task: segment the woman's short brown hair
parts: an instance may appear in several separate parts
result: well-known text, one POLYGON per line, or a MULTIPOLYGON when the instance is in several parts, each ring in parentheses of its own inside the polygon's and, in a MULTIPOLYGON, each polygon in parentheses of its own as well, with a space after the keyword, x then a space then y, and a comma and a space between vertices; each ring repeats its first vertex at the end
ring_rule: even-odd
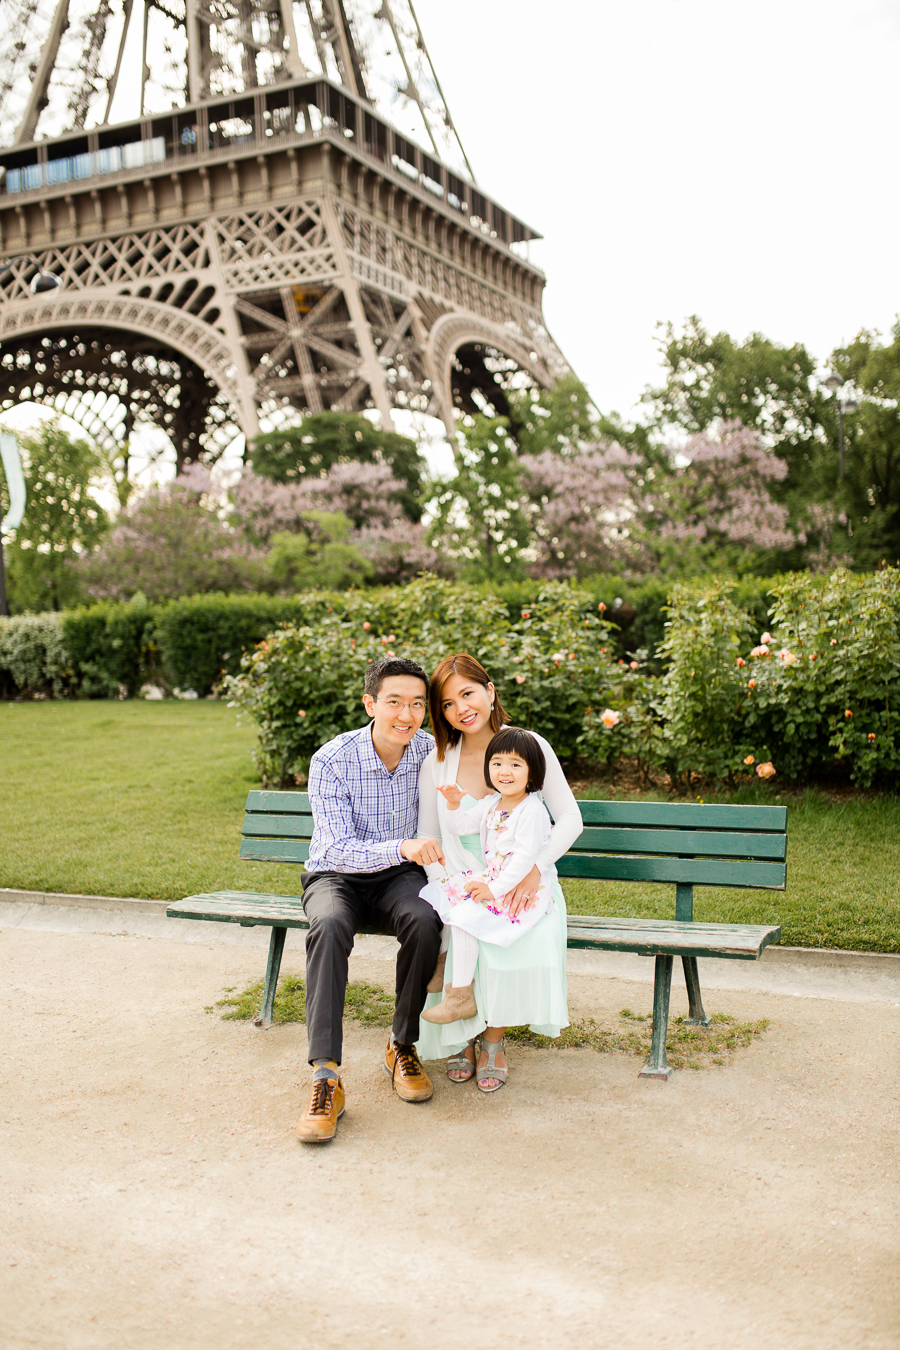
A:
MULTIPOLYGON (((462 733, 449 725, 442 711, 443 692, 446 682, 453 674, 486 688, 491 682, 486 671, 479 661, 468 653, 458 653, 443 660, 434 671, 429 690, 429 696, 432 730, 435 737, 438 761, 443 761, 448 748, 457 745, 462 733)), ((493 707, 490 718, 491 729, 496 734, 509 719, 495 690, 493 707)))

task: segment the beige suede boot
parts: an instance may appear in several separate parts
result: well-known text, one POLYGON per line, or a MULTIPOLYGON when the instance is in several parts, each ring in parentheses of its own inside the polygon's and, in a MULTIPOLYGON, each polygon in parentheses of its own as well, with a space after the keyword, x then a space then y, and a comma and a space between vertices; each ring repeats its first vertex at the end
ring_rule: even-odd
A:
POLYGON ((432 1023, 446 1024, 475 1017, 478 1010, 473 994, 473 985, 457 987, 448 984, 445 988, 445 996, 442 1002, 434 1007, 423 1011, 422 1018, 432 1023))
POLYGON ((442 951, 438 957, 435 970, 426 987, 428 993, 440 992, 443 988, 443 982, 447 953, 442 951))

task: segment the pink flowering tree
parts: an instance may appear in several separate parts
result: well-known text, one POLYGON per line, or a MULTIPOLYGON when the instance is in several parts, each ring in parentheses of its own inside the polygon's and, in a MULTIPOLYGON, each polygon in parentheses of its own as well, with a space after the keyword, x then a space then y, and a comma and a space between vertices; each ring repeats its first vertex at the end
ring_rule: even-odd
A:
POLYGON ((364 574, 374 584, 398 584, 408 581, 421 570, 447 574, 447 564, 428 543, 422 526, 410 520, 404 508, 405 484, 396 478, 387 464, 350 462, 336 464, 320 475, 310 474, 289 483, 276 483, 246 467, 231 493, 234 520, 248 536, 266 545, 282 534, 303 534, 312 537, 321 526, 322 514, 347 519, 351 529, 341 537, 344 547, 352 547, 365 563, 364 574))
POLYGON ((636 455, 615 443, 609 445, 593 444, 567 456, 548 450, 538 455, 524 455, 519 462, 522 487, 528 501, 532 530, 530 574, 541 578, 582 578, 602 571, 643 571, 645 556, 641 546, 641 463, 636 455))
POLYGON ((75 565, 85 590, 92 599, 126 600, 139 593, 151 601, 162 601, 183 595, 211 591, 235 592, 269 589, 262 547, 222 517, 221 500, 206 469, 196 463, 170 483, 133 495, 99 550, 83 555, 75 565))
POLYGON ((787 465, 764 442, 759 432, 734 421, 720 424, 717 431, 695 434, 676 452, 671 453, 671 471, 651 473, 643 504, 646 545, 654 551, 661 567, 678 560, 681 569, 692 560, 698 569, 713 563, 720 566, 746 561, 748 555, 757 556, 785 551, 805 542, 805 536, 790 529, 788 509, 774 500, 770 489, 786 477, 787 465))

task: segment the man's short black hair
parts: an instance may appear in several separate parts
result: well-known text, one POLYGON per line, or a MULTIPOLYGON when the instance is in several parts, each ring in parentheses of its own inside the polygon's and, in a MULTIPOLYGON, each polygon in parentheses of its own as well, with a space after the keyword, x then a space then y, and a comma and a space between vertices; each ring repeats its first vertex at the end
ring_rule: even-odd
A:
POLYGON ((385 679, 396 676, 410 676, 422 680, 425 690, 425 698, 427 699, 429 683, 425 670, 416 662, 408 658, 392 657, 383 657, 369 664, 365 674, 364 691, 374 698, 378 696, 385 679))
POLYGON ((484 777, 488 787, 493 787, 489 773, 490 759, 497 754, 515 754, 525 761, 529 772, 526 790, 530 793, 540 791, 543 787, 546 770, 546 760, 541 746, 532 733, 524 729, 512 726, 505 726, 491 740, 486 750, 484 764, 484 777))

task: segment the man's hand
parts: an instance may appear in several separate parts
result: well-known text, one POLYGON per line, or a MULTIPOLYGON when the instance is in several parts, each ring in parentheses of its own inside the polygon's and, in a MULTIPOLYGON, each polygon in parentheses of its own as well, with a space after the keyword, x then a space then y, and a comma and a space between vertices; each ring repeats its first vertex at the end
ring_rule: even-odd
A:
POLYGON ((411 839, 402 841, 400 848, 402 856, 407 860, 423 866, 435 862, 444 864, 444 855, 439 841, 431 838, 411 839))
POLYGON ((443 795, 448 809, 455 810, 459 808, 464 795, 456 784, 450 785, 438 786, 437 790, 443 795))
POLYGON ((470 883, 468 887, 468 895, 479 903, 491 903, 495 898, 487 883, 480 880, 475 880, 470 883))
POLYGON ((535 865, 524 879, 506 894, 505 900, 510 917, 514 918, 524 909, 529 907, 533 903, 540 880, 540 871, 535 865))

